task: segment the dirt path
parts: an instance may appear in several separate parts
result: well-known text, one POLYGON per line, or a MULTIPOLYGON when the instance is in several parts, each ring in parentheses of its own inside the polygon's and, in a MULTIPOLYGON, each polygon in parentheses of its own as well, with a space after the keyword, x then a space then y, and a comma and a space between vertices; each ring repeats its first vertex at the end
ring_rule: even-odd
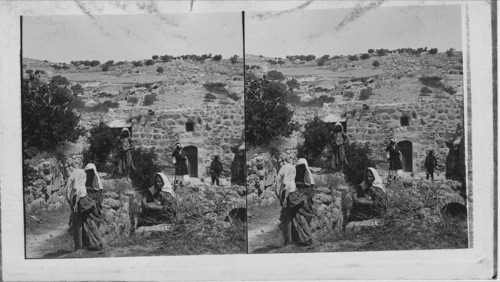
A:
POLYGON ((71 236, 67 233, 68 227, 67 222, 63 222, 58 226, 54 229, 46 232, 39 235, 31 234, 26 234, 26 258, 44 258, 48 256, 51 258, 56 258, 58 253, 62 255, 68 252, 71 252, 71 249, 68 250, 60 249, 53 253, 54 247, 63 246, 68 244, 60 244, 63 242, 71 241, 71 236))

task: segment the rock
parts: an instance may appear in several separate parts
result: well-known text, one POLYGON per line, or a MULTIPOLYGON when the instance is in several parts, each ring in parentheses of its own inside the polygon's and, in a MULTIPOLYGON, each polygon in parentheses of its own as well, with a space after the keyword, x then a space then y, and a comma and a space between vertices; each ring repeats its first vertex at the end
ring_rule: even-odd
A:
POLYGON ((314 189, 316 193, 330 194, 328 193, 330 193, 330 189, 326 187, 315 187, 314 189))
POLYGON ((329 195, 325 194, 316 194, 313 200, 316 202, 320 202, 324 204, 328 205, 333 202, 333 197, 329 195))
POLYGON ((103 200, 103 205, 106 205, 110 207, 115 210, 117 210, 121 205, 120 201, 115 199, 109 198, 107 198, 103 200))
POLYGON ((349 222, 346 227, 345 230, 348 231, 356 232, 361 230, 365 228, 370 228, 378 226, 382 224, 382 220, 380 219, 371 219, 369 220, 361 221, 357 221, 349 222))
POLYGON ((119 197, 118 193, 114 192, 108 192, 104 193, 104 196, 108 198, 118 199, 119 197))
POLYGON ((173 228, 173 225, 171 224, 158 224, 160 225, 146 226, 142 226, 136 229, 135 234, 139 236, 143 236, 146 237, 152 234, 153 233, 158 233, 167 232, 173 228))

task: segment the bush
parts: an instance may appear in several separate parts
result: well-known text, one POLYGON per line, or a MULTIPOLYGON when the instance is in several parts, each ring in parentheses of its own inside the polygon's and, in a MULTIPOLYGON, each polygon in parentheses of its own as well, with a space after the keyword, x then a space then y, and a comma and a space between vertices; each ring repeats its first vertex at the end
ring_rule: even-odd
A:
POLYGON ((374 60, 372 64, 372 66, 377 67, 381 66, 380 65, 379 61, 378 60, 374 60))
POLYGON ((163 67, 159 66, 156 71, 160 74, 162 74, 164 71, 163 67))
POLYGON ((156 100, 157 102, 156 94, 152 93, 153 94, 149 94, 145 96, 143 102, 143 106, 148 106, 152 105, 156 100))
POLYGON ((348 100, 353 99, 354 95, 355 94, 351 91, 345 91, 343 95, 343 97, 348 99, 350 99, 348 100))
POLYGON ((373 89, 369 87, 364 89, 363 89, 360 91, 359 100, 366 100, 373 94, 372 90, 373 89))
POLYGON ((295 89, 300 89, 300 85, 297 80, 293 78, 293 79, 290 80, 286 82, 287 86, 288 86, 290 91, 293 91, 295 89))
POLYGON ((159 56, 157 55, 153 55, 152 58, 154 60, 158 60, 159 58, 159 56))
POLYGON ((317 65, 319 66, 323 66, 328 59, 327 59, 323 57, 321 57, 321 58, 317 60, 317 65))
POLYGON ((225 83, 219 82, 205 82, 203 85, 206 90, 209 91, 213 93, 227 95, 228 93, 229 92, 225 89, 226 85, 225 83))
POLYGON ((108 159, 110 155, 116 144, 117 139, 113 134, 112 129, 103 122, 101 121, 98 125, 93 127, 90 131, 90 136, 88 139, 89 144, 90 144, 89 148, 83 151, 83 162, 84 164, 92 162, 96 165, 98 171, 109 173, 113 173, 115 171, 115 167, 112 163, 108 163, 108 159))
POLYGON ((51 83, 55 84, 56 86, 63 85, 69 85, 70 83, 67 78, 59 75, 55 75, 57 76, 52 77, 51 83))
POLYGON ((90 66, 92 67, 100 65, 100 62, 96 60, 94 60, 90 62, 90 66))
POLYGON ((238 56, 236 55, 235 55, 230 58, 230 62, 233 64, 237 63, 238 59, 237 60, 238 56))
POLYGON ((442 88, 443 86, 441 82, 441 81, 443 78, 442 77, 434 76, 423 76, 419 78, 419 81, 424 85, 433 88, 442 88))
POLYGON ((216 98, 217 97, 213 94, 209 92, 205 94, 204 99, 205 102, 213 102, 216 98))
POLYGON ((376 52, 378 56, 385 56, 388 52, 390 50, 384 49, 377 49, 376 52))
POLYGON ((229 93, 228 92, 227 97, 235 101, 237 101, 241 98, 235 93, 229 93))
POLYGON ((83 88, 80 84, 76 84, 71 87, 72 92, 73 90, 73 95, 78 96, 76 95, 82 94, 84 93, 84 89, 83 88))
POLYGON ((326 103, 331 103, 335 101, 335 98, 327 95, 321 95, 320 97, 316 98, 313 99, 307 102, 303 102, 302 105, 306 107, 323 107, 323 104, 326 103))
POLYGON ((347 184, 356 185, 364 180, 364 171, 367 167, 371 167, 376 168, 375 162, 370 158, 372 151, 370 147, 368 142, 362 144, 354 142, 348 142, 345 148, 349 166, 345 167, 343 170, 347 184))
POLYGON ((172 58, 170 57, 172 56, 166 55, 162 56, 160 58, 162 62, 170 62, 172 58))
POLYGON ((368 53, 371 54, 372 54, 376 51, 373 49, 368 49, 368 53))
POLYGON ((160 172, 166 168, 159 164, 158 157, 155 151, 155 147, 149 148, 142 148, 138 147, 140 148, 135 148, 132 152, 132 156, 136 170, 132 170, 130 174, 130 178, 132 182, 133 186, 137 187, 139 192, 144 195, 147 189, 153 186, 153 178, 156 173, 160 172))
POLYGON ((444 86, 442 90, 447 93, 453 95, 457 92, 456 91, 452 86, 446 86, 445 88, 444 86))
POLYGON ((348 59, 351 61, 355 61, 359 59, 357 55, 348 55, 348 59))
POLYGON ((107 72, 109 69, 109 65, 104 65, 102 68, 102 70, 103 72, 107 72))
POLYGON ((454 54, 455 49, 453 48, 451 48, 446 51, 446 55, 449 57, 452 57, 454 54))
POLYGON ((420 92, 420 96, 429 96, 430 93, 432 93, 432 90, 429 88, 425 86, 421 88, 420 92))
POLYGON ((29 69, 24 72, 30 75, 34 73, 34 71, 30 69, 29 69))
POLYGON ((363 53, 365 54, 362 54, 360 58, 363 60, 371 58, 369 57, 371 56, 367 53, 363 53))
POLYGON ((214 56, 213 56, 212 60, 215 61, 220 61, 222 59, 222 55, 216 55, 214 56))
POLYGON ((431 48, 428 52, 428 53, 433 55, 437 53, 438 53, 438 49, 436 48, 431 48))
POLYGON ((304 132, 302 134, 303 139, 304 137, 304 142, 298 146, 297 151, 298 151, 298 155, 304 157, 308 161, 309 165, 313 166, 326 168, 328 165, 322 157, 324 148, 328 145, 330 132, 329 131, 327 124, 320 119, 316 116, 313 120, 306 123, 304 132))
POLYGON ((60 144, 65 141, 75 142, 84 131, 79 125, 80 117, 78 113, 74 111, 73 103, 75 99, 70 90, 65 88, 61 88, 54 84, 39 83, 31 85, 29 79, 23 79, 22 88, 22 125, 23 147, 28 147, 33 146, 42 150, 53 150, 60 144))
POLYGON ((150 59, 149 59, 145 61, 145 65, 148 66, 154 65, 155 64, 154 60, 150 59))
POLYGON ((100 112, 109 112, 107 111, 111 108, 117 108, 119 107, 119 103, 118 102, 114 102, 110 100, 106 100, 105 102, 99 103, 92 107, 93 111, 100 112))
POLYGON ((272 70, 267 73, 267 79, 272 80, 276 80, 280 81, 285 79, 285 77, 281 72, 274 70, 272 70))
POLYGON ((245 93, 245 116, 246 122, 245 126, 246 142, 251 145, 265 145, 275 138, 281 137, 289 137, 294 130, 298 128, 297 124, 292 121, 293 111, 286 104, 286 100, 289 93, 286 85, 279 82, 264 80, 255 80, 246 82, 245 93))
POLYGON ((136 97, 129 97, 127 100, 128 104, 132 105, 136 105, 138 102, 138 98, 136 97))
POLYGON ((142 61, 135 61, 134 63, 133 61, 133 66, 135 67, 139 67, 144 65, 143 64, 142 61))

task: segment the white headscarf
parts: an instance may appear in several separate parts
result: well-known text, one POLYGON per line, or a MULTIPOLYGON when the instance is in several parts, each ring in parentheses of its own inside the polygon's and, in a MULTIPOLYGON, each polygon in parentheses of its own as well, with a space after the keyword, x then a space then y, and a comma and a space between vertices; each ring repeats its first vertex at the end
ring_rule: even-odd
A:
POLYGON ((280 199, 281 195, 284 190, 286 191, 285 199, 287 198, 289 193, 294 191, 296 190, 295 181, 296 170, 294 166, 292 165, 293 164, 285 163, 280 169, 276 178, 275 191, 277 198, 280 199))
POLYGON ((304 164, 306 169, 304 177, 304 183, 307 185, 315 184, 315 183, 313 179, 312 174, 310 170, 306 159, 302 158, 301 158, 297 161, 296 165, 299 165, 304 164))
POLYGON ((161 191, 164 192, 171 194, 175 199, 176 195, 168 178, 165 174, 160 172, 155 174, 155 179, 156 177, 156 176, 160 176, 163 182, 163 186, 161 187, 161 191))
MULTIPOLYGON (((385 188, 382 182, 382 180, 379 174, 375 168, 370 167, 365 170, 365 177, 366 179, 366 174, 368 170, 371 171, 374 177, 374 180, 371 186, 379 188, 384 192, 385 192, 385 188)), ((365 180, 360 184, 363 189, 364 190, 368 188, 369 188, 366 182, 366 180, 365 180)))
POLYGON ((132 137, 129 135, 131 135, 129 129, 125 127, 123 129, 122 127, 121 134, 123 134, 123 132, 127 132, 128 133, 128 137, 132 137))
POLYGON ((87 195, 86 190, 86 179, 87 175, 83 169, 74 169, 72 173, 70 175, 68 181, 66 185, 66 198, 70 204, 74 195, 76 195, 78 199, 85 196, 87 195))
POLYGON ((95 190, 103 190, 103 187, 95 165, 92 163, 90 163, 86 165, 84 169, 85 171, 89 170, 93 170, 94 172, 94 178, 92 184, 92 188, 95 190))
POLYGON ((340 127, 341 131, 343 131, 343 127, 341 123, 340 122, 336 122, 334 126, 334 132, 336 128, 339 127, 340 127))

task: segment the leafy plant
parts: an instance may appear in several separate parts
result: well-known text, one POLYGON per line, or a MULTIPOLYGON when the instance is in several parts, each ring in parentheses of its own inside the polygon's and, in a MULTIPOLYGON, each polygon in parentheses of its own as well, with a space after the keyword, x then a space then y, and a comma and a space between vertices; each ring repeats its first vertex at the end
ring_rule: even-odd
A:
POLYGON ((152 93, 152 94, 145 95, 143 102, 143 106, 149 106, 153 104, 154 104, 155 101, 157 101, 156 94, 152 93))
POLYGON ((93 127, 90 131, 90 136, 88 139, 89 144, 90 144, 89 148, 83 151, 83 164, 90 163, 90 162, 94 163, 99 171, 110 173, 115 171, 114 165, 108 164, 108 159, 111 153, 115 146, 116 138, 113 134, 112 129, 103 122, 100 122, 98 125, 93 127))

